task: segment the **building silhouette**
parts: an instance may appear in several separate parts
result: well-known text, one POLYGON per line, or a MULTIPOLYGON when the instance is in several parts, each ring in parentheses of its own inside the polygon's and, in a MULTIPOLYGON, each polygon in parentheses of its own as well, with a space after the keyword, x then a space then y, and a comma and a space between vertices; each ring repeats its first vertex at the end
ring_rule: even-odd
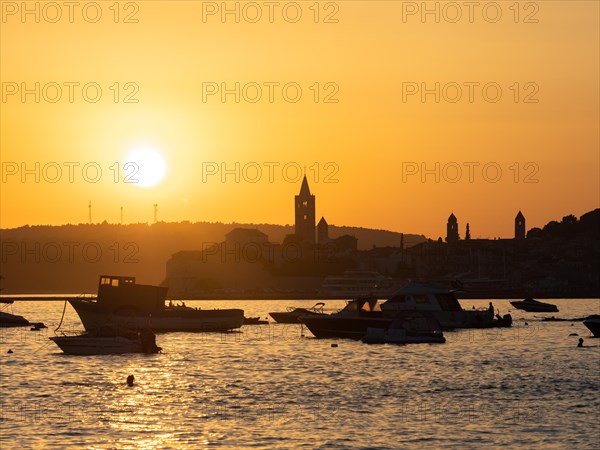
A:
POLYGON ((459 240, 458 222, 457 219, 452 212, 448 219, 447 226, 447 231, 446 242, 455 242, 459 240))
POLYGON ((318 244, 322 246, 326 244, 330 241, 328 231, 328 224, 324 217, 321 217, 321 218, 317 226, 317 240, 318 244))
POLYGON ((526 237, 526 223, 525 218, 521 211, 520 210, 515 218, 515 239, 525 239, 526 237))
POLYGON ((315 196, 311 194, 306 177, 304 176, 299 194, 295 196, 295 234, 301 241, 304 245, 314 246, 315 242, 316 219, 315 218, 315 196))

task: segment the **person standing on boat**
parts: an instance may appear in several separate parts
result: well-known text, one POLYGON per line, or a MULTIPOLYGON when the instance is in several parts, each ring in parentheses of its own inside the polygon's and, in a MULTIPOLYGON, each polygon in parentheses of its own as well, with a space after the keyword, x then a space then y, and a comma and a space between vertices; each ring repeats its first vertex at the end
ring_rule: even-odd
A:
POLYGON ((494 308, 492 302, 489 302, 489 310, 488 308, 489 314, 493 317, 494 315, 494 308))

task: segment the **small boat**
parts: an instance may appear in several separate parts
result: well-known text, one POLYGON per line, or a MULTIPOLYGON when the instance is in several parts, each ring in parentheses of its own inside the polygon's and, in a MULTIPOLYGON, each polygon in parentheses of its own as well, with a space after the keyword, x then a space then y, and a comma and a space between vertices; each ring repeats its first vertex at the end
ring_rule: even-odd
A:
POLYGON ((300 316, 300 321, 307 326, 307 327, 316 338, 346 338, 358 340, 362 339, 367 332, 367 328, 388 328, 392 322, 392 317, 384 317, 377 298, 369 296, 348 301, 347 305, 339 312, 331 314, 313 314, 300 316))
MULTIPOLYGON (((0 311, 0 327, 9 327, 26 326, 30 325, 30 322, 22 316, 12 314, 5 311, 0 311)), ((12 305, 13 301, 9 299, 0 299, 0 304, 12 305)), ((5 309, 9 307, 6 305, 5 309)))
POLYGON ((323 308, 325 304, 323 302, 319 302, 310 308, 299 308, 289 307, 287 312, 270 312, 269 315, 278 323, 283 323, 287 324, 294 323, 300 323, 299 319, 301 316, 320 315, 324 315, 323 308))
POLYGON ((11 314, 6 312, 0 311, 0 327, 9 327, 26 326, 30 325, 29 321, 23 317, 18 315, 11 314))
POLYGON ((542 320, 540 321, 549 322, 580 322, 585 320, 586 318, 585 317, 579 318, 557 318, 554 316, 550 316, 552 317, 535 317, 542 320))
POLYGON ((269 323, 268 320, 263 320, 259 318, 261 317, 244 317, 243 325, 264 325, 269 323))
POLYGON ((79 316, 84 327, 88 331, 97 329, 107 324, 127 329, 142 329, 150 327, 156 332, 183 331, 226 331, 241 327, 244 319, 244 311, 240 309, 204 309, 188 307, 183 303, 176 305, 165 306, 165 301, 168 288, 163 286, 142 285, 135 282, 135 277, 123 276, 101 275, 99 283, 97 298, 74 298, 68 300, 79 316))
POLYGON ((584 326, 586 326, 592 333, 594 337, 600 337, 600 315, 589 315, 583 322, 584 326))
POLYGON ((516 308, 528 312, 557 312, 559 311, 556 305, 548 303, 544 303, 536 300, 532 298, 527 298, 520 301, 513 301, 509 302, 516 308))
POLYGON ((445 343, 446 341, 438 321, 431 317, 415 315, 414 317, 399 316, 396 320, 395 318, 387 329, 379 328, 368 328, 366 334, 362 339, 362 343, 373 344, 387 343, 394 344, 427 343, 445 343))
POLYGON ((151 331, 145 330, 140 333, 130 332, 118 332, 104 326, 102 329, 71 336, 66 335, 50 337, 49 339, 56 343, 59 348, 65 353, 73 355, 100 355, 134 353, 157 353, 162 349, 156 345, 155 336, 151 331))

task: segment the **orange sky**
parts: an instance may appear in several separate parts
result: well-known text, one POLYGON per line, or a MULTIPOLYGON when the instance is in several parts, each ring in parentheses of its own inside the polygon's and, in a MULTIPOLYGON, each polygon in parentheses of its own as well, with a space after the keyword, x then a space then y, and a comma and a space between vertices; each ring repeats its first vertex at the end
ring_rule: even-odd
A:
POLYGON ((590 1, 519 2, 498 2, 502 16, 493 24, 497 11, 490 2, 480 2, 471 15, 464 2, 427 2, 428 9, 439 8, 439 23, 433 14, 421 17, 420 2, 362 1, 322 2, 275 2, 271 24, 268 4, 239 2, 239 24, 234 14, 221 17, 221 2, 120 2, 116 24, 114 2, 98 2, 102 15, 95 24, 96 9, 82 1, 71 13, 65 3, 26 2, 28 8, 40 11, 22 16, 21 2, 2 2, 0 77, 2 82, 0 145, 2 165, 0 227, 87 222, 87 201, 93 201, 93 221, 119 222, 119 207, 124 206, 125 222, 151 222, 155 203, 159 204, 159 220, 292 223, 293 197, 301 187, 296 168, 306 168, 312 192, 317 195, 317 217, 324 215, 330 224, 363 226, 436 236, 445 236, 445 221, 452 210, 459 219, 461 236, 468 221, 473 237, 512 237, 514 215, 522 209, 529 229, 570 213, 578 215, 599 206, 599 2, 590 1), (153 187, 143 188, 122 181, 128 154, 141 146, 162 153, 167 165, 165 178, 153 187), (239 83, 239 95, 209 95, 209 88, 234 88, 239 83), (409 89, 434 88, 439 83, 439 104, 434 93, 410 95, 409 89), (235 172, 240 170, 221 179, 222 163, 235 172), (103 171, 97 182, 92 182, 97 166, 103 171), (303 93, 297 102, 292 102, 298 86, 303 93), (23 165, 33 171, 22 180, 23 165), (423 164, 432 172, 421 179, 423 164), (97 86, 103 95, 93 104, 97 86), (263 96, 254 103, 257 85, 263 96), (72 183, 67 169, 70 163, 74 169, 72 183), (22 97, 22 87, 35 91, 22 97), (40 83, 38 104, 34 84, 40 83), (498 86, 502 97, 493 102, 498 86), (127 94, 138 103, 124 102, 127 94))

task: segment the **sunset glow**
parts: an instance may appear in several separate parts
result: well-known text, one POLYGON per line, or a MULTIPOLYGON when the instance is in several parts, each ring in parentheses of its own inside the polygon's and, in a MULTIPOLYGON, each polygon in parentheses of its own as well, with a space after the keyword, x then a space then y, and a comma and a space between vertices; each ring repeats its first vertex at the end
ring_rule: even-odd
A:
POLYGON ((99 21, 92 23, 92 8, 75 10, 71 24, 66 6, 60 19, 53 24, 51 7, 40 8, 39 18, 5 9, 1 31, 2 81, 1 155, 3 166, 0 227, 78 222, 85 218, 88 200, 93 200, 96 220, 116 220, 107 198, 120 198, 131 222, 151 220, 152 203, 160 203, 162 220, 242 222, 287 224, 293 221, 288 203, 299 183, 295 167, 305 170, 318 200, 317 213, 332 223, 425 234, 435 239, 444 234, 445 219, 453 210, 463 225, 469 221, 474 237, 510 236, 514 216, 520 208, 528 218, 528 226, 539 226, 570 213, 580 215, 599 206, 599 66, 598 1, 544 2, 532 9, 533 3, 504 4, 497 22, 491 6, 460 9, 440 3, 438 17, 419 10, 421 2, 356 2, 305 4, 296 23, 291 8, 275 7, 270 21, 268 6, 262 6, 260 20, 251 22, 258 12, 243 3, 228 6, 234 13, 224 15, 219 2, 157 2, 106 4, 99 21), (154 189, 130 189, 124 165, 136 141, 158 142, 169 166, 160 183, 158 166, 139 185, 154 189), (53 184, 44 179, 44 164, 77 162, 72 183, 66 172, 53 184), (90 167, 84 177, 81 170, 88 163, 99 164, 103 176, 96 181, 90 167), (23 170, 33 170, 39 162, 39 183, 29 174, 22 183, 23 170), (62 200, 48 208, 48 197, 62 200), (264 169, 257 178, 255 166, 264 169))
POLYGON ((124 166, 125 170, 130 170, 127 176, 127 180, 136 186, 144 188, 154 186, 161 182, 166 173, 166 167, 165 162, 161 154, 153 150, 142 148, 134 151, 128 155, 127 160, 124 166))

